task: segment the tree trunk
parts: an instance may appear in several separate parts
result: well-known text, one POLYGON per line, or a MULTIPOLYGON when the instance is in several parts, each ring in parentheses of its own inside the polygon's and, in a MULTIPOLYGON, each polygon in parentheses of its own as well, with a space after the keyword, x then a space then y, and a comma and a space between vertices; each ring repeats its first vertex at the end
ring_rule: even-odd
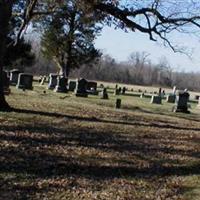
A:
POLYGON ((65 73, 65 78, 69 78, 70 68, 70 66, 68 62, 67 65, 66 64, 64 68, 65 72, 64 75, 65 73))
POLYGON ((6 38, 9 30, 9 22, 11 17, 13 1, 6 1, 0 0, 0 111, 10 111, 11 109, 7 102, 6 101, 4 94, 4 90, 3 75, 3 67, 4 59, 6 48, 6 38))

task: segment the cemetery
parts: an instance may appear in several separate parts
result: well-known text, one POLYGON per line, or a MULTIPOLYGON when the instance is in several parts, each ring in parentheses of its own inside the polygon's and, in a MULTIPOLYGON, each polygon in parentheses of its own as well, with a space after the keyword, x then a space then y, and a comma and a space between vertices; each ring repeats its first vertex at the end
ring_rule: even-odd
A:
MULTIPOLYGON (((56 92, 48 89, 49 81, 41 84, 34 77, 33 90, 22 90, 10 85, 11 92, 7 99, 16 110, 9 113, 1 113, 1 122, 7 121, 1 125, 1 138, 3 142, 1 146, 1 157, 5 160, 0 164, 2 169, 0 177, 13 176, 3 187, 2 195, 11 194, 7 190, 15 192, 15 187, 9 187, 14 184, 18 186, 18 197, 36 198, 32 187, 44 189, 37 192, 38 199, 44 196, 50 200, 53 194, 54 199, 60 199, 69 192, 73 199, 85 198, 92 199, 94 188, 87 188, 92 177, 94 187, 105 188, 94 192, 102 195, 106 191, 106 199, 112 199, 119 196, 128 198, 132 196, 142 199, 144 192, 135 192, 135 183, 139 191, 145 190, 151 200, 157 195, 171 198, 175 195, 182 197, 182 193, 177 191, 188 184, 186 176, 191 179, 189 174, 196 170, 195 165, 199 158, 194 156, 200 147, 196 145, 199 138, 200 124, 200 109, 198 109, 198 101, 195 97, 198 93, 189 92, 191 97, 177 93, 176 102, 167 101, 168 96, 173 92, 170 88, 166 89, 166 95, 160 105, 160 99, 154 103, 150 102, 151 98, 159 98, 154 93, 160 88, 126 85, 119 85, 126 88, 126 95, 121 94, 113 95, 116 91, 115 84, 103 82, 97 82, 98 95, 87 94, 85 84, 90 80, 82 79, 69 79, 67 83, 76 81, 76 87, 74 91, 69 90, 65 93, 56 92), (76 185, 78 180, 86 192, 80 192, 79 198, 75 191, 70 189, 73 180, 76 185), (157 187, 169 192, 157 194, 157 187), (180 112, 171 112, 174 105, 180 112), (31 188, 24 194, 24 187, 31 188), (128 192, 124 186, 125 183, 130 190, 128 192), (185 108, 187 103, 192 106, 185 108), (194 161, 194 170, 191 166, 194 161), (145 91, 145 96, 140 97, 145 91), (7 148, 13 149, 8 152, 7 148), (118 187, 122 188, 119 193, 118 187), (189 110, 190 114, 184 112, 189 110), (31 183, 28 181, 31 176, 31 183), (183 101, 179 102, 183 96, 183 101), (69 181, 66 177, 71 177, 69 181)), ((193 177, 192 181, 198 181, 198 177, 193 177)), ((76 192, 80 190, 77 186, 76 192)))
POLYGON ((148 1, 126 0, 100 0, 90 1, 86 0, 50 1, 28 0, 12 1, 0 1, 0 200, 200 200, 200 62, 199 57, 200 1, 178 1, 156 0, 148 1))

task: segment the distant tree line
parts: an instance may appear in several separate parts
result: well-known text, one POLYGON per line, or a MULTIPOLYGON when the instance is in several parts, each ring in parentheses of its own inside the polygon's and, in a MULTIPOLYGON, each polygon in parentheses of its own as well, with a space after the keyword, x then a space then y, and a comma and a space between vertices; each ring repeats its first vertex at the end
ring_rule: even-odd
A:
MULTIPOLYGON (((77 78, 81 77, 94 80, 113 82, 131 84, 141 85, 152 86, 173 87, 175 85, 181 89, 187 89, 196 91, 200 91, 200 73, 186 72, 178 72, 173 69, 170 65, 168 61, 165 57, 160 58, 156 64, 152 62, 149 58, 149 54, 145 52, 133 52, 129 57, 127 61, 123 62, 118 62, 109 55, 103 55, 99 60, 89 64, 84 64, 79 68, 77 68, 71 71, 70 76, 72 78, 77 78)), ((32 67, 29 67, 25 70, 36 75, 47 75, 50 73, 60 73, 56 65, 52 60, 46 59, 39 50, 40 46, 37 39, 33 44, 33 49, 35 49, 36 61, 32 67)))
POLYGON ((200 73, 177 72, 172 69, 168 62, 164 57, 159 60, 157 64, 153 64, 148 58, 148 54, 144 52, 140 53, 141 52, 131 53, 129 60, 125 62, 116 62, 113 58, 108 55, 103 56, 97 63, 92 66, 85 65, 79 69, 75 70, 71 73, 71 76, 76 77, 84 77, 93 80, 97 80, 122 83, 152 86, 173 87, 175 84, 179 89, 184 89, 186 88, 190 90, 200 91, 200 73))

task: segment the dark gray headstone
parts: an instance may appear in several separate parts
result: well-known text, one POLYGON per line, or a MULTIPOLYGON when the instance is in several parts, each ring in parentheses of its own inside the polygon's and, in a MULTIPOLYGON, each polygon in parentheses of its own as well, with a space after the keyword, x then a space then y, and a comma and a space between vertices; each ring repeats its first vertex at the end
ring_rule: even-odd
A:
POLYGON ((161 96, 162 90, 162 88, 159 88, 158 92, 158 96, 161 96))
POLYGON ((176 97, 176 95, 172 94, 168 94, 166 98, 166 102, 171 103, 175 103, 176 97))
POLYGON ((117 109, 120 109, 121 107, 121 99, 116 99, 116 105, 115 105, 117 109))
POLYGON ((32 90, 33 88, 32 84, 33 80, 33 75, 31 74, 24 73, 20 73, 18 78, 18 82, 16 86, 18 89, 25 89, 32 90))
POLYGON ((99 84, 101 85, 98 87, 103 88, 104 88, 104 85, 103 84, 99 84))
POLYGON ((75 81, 70 80, 68 83, 68 90, 74 92, 74 91, 76 88, 76 86, 77 82, 75 81))
POLYGON ((161 96, 157 96, 153 95, 151 99, 151 102, 149 103, 156 104, 161 104, 162 102, 162 100, 161 96))
POLYGON ((66 93, 68 91, 67 88, 68 79, 64 77, 60 76, 58 76, 57 79, 57 84, 54 91, 57 92, 66 93))
POLYGON ((122 94, 124 95, 125 94, 127 89, 125 88, 127 87, 123 87, 122 90, 122 94))
POLYGON ((97 82, 95 82, 89 81, 87 84, 87 93, 93 95, 98 95, 99 92, 97 90, 97 82))
POLYGON ((17 69, 14 69, 10 71, 10 84, 16 86, 18 82, 18 78, 20 73, 22 72, 17 69))
POLYGON ((56 74, 50 74, 49 76, 49 80, 48 89, 54 89, 56 87, 57 83, 57 79, 58 75, 56 74))
POLYGON ((105 87, 100 93, 101 100, 102 99, 108 99, 109 97, 108 96, 107 89, 105 87))
POLYGON ((200 95, 199 97, 199 95, 195 95, 195 100, 199 100, 200 95))
POLYGON ((75 91, 75 95, 78 97, 88 97, 87 88, 87 83, 88 83, 86 79, 79 79, 81 80, 77 80, 76 88, 75 91))
POLYGON ((175 105, 173 109, 173 112, 180 112, 189 113, 188 109, 188 105, 189 97, 190 96, 188 92, 180 91, 179 91, 176 97, 176 101, 175 105))
POLYGON ((119 95, 120 94, 119 89, 120 88, 115 88, 114 93, 114 95, 119 95))
POLYGON ((87 90, 91 90, 96 91, 97 89, 97 82, 89 81, 87 84, 87 90))

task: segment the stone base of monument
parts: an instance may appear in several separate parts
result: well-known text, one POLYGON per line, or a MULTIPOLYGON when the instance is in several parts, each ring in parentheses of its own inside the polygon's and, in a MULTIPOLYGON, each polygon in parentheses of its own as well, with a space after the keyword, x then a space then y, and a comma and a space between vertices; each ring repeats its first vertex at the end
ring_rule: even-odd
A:
POLYGON ((190 113, 189 109, 188 111, 188 106, 187 108, 185 107, 178 107, 177 105, 173 106, 172 111, 173 112, 179 112, 186 113, 190 113))
POLYGON ((153 104, 161 104, 162 103, 162 99, 161 96, 152 96, 151 101, 150 103, 153 104))
POLYGON ((83 93, 75 92, 75 96, 78 97, 88 97, 88 94, 87 93, 83 93))
POLYGON ((99 95, 102 96, 99 98, 104 99, 106 100, 109 99, 108 94, 99 95))
POLYGON ((87 90, 87 93, 91 95, 98 95, 100 93, 96 90, 87 90))
POLYGON ((167 94, 166 101, 166 102, 171 103, 175 103, 176 97, 176 95, 170 94, 168 96, 167 94))
POLYGON ((54 90, 54 92, 64 93, 68 92, 67 87, 64 87, 57 85, 54 90))

